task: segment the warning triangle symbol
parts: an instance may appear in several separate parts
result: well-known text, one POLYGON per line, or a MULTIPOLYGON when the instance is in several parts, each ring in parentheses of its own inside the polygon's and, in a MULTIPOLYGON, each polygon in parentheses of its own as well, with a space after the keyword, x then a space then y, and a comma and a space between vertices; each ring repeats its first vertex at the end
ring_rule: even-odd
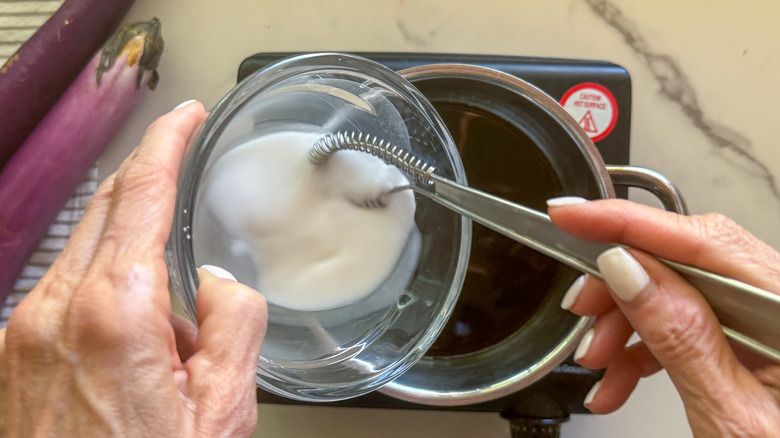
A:
POLYGON ((578 123, 583 129, 587 133, 599 133, 596 127, 592 116, 590 111, 588 110, 578 123))

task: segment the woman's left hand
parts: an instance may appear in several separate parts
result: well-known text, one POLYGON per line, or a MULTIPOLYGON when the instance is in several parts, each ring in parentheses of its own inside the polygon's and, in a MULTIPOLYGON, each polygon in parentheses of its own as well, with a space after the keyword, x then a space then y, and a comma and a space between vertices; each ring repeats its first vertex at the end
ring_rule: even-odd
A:
POLYGON ((98 189, 66 247, 46 275, 14 311, 5 331, 0 331, 0 436, 33 436, 83 437, 88 436, 186 437, 250 436, 256 423, 255 367, 266 323, 266 304, 261 295, 237 282, 216 277, 202 270, 197 303, 199 329, 172 315, 164 253, 173 217, 177 178, 187 139, 205 118, 203 106, 196 101, 159 118, 149 129, 138 148, 98 189))

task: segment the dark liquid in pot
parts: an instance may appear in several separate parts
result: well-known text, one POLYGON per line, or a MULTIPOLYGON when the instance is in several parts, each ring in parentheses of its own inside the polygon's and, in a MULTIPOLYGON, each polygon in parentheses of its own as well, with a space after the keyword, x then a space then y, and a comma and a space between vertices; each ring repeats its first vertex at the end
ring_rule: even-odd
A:
MULTIPOLYGON (((427 356, 452 356, 472 353, 496 344, 517 331, 534 315, 555 283, 561 266, 555 261, 474 222, 470 260, 461 295, 452 315, 440 336, 428 352, 427 356)), ((546 200, 561 193, 561 188, 549 161, 529 137, 510 123, 488 112, 459 103, 445 102, 433 102, 451 132, 462 158, 470 186, 541 211, 546 211, 546 200)))

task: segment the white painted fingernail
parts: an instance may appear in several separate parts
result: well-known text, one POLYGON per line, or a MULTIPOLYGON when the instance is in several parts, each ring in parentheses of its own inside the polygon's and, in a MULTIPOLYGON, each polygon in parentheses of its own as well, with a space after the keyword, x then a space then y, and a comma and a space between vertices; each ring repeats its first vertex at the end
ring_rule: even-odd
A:
POLYGON ((599 390, 603 381, 599 380, 592 387, 587 394, 584 400, 583 404, 586 408, 592 402, 595 396, 599 390))
POLYGON ((197 101, 195 100, 197 99, 193 99, 182 102, 173 109, 174 111, 190 104, 197 101))
POLYGON ((580 359, 586 355, 589 349, 594 337, 595 332, 593 328, 589 328, 586 332, 579 344, 575 352, 574 357, 575 362, 580 359))
POLYGON ((211 265, 202 265, 201 268, 209 272, 218 278, 230 280, 237 281, 236 277, 228 271, 223 268, 217 266, 211 265))
POLYGON ((588 202, 586 199, 580 197, 570 196, 566 196, 562 197, 558 197, 549 199, 546 201, 548 207, 556 207, 570 205, 580 204, 588 202))
POLYGON ((642 266, 624 249, 620 247, 616 247, 603 252, 597 259, 597 264, 600 272, 610 288, 622 301, 629 302, 636 298, 645 288, 651 281, 649 276, 642 266))
POLYGON ((586 278, 586 274, 583 274, 574 281, 568 289, 563 298, 560 304, 561 308, 565 310, 569 310, 576 300, 584 285, 586 278))

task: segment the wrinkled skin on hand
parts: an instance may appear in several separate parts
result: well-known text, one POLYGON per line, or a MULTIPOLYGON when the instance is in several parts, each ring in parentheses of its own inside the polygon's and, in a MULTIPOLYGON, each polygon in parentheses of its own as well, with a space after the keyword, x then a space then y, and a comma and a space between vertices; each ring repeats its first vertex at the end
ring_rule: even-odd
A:
POLYGON ((604 282, 588 276, 568 309, 577 314, 597 316, 589 348, 581 348, 577 360, 583 366, 594 369, 606 368, 604 377, 586 406, 592 412, 601 414, 612 412, 622 406, 641 378, 665 369, 682 398, 691 429, 696 437, 767 437, 780 435, 780 365, 751 354, 727 341, 714 314, 699 293, 680 277, 648 254, 690 265, 742 281, 780 295, 780 254, 722 215, 682 216, 621 200, 604 200, 549 208, 549 213, 554 223, 567 232, 583 239, 619 243, 631 247, 630 254, 639 262, 650 277, 650 283, 632 300, 624 301, 604 282), (635 330, 642 342, 626 346, 627 341, 635 330))
POLYGON ((44 436, 79 437, 224 437, 249 436, 256 424, 255 367, 266 324, 266 303, 259 294, 234 281, 220 279, 203 271, 197 301, 198 327, 172 314, 164 252, 173 216, 177 177, 186 141, 206 116, 201 103, 191 103, 159 118, 148 130, 141 143, 115 174, 102 183, 60 257, 32 292, 17 307, 4 331, 0 331, 0 436, 17 437, 44 436))

